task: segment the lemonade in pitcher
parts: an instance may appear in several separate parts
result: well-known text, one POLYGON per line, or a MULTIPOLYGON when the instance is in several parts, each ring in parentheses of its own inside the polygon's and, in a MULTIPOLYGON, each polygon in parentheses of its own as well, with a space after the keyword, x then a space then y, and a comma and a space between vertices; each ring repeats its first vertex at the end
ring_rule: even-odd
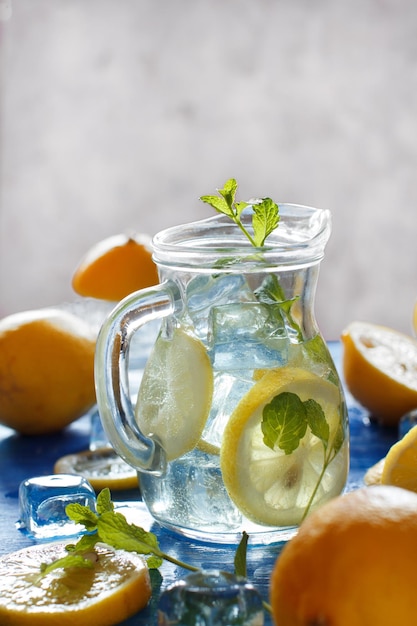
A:
POLYGON ((99 337, 96 364, 98 403, 104 426, 118 454, 138 469, 142 496, 153 517, 166 527, 202 540, 234 543, 243 530, 250 534, 253 542, 262 543, 289 538, 308 513, 343 490, 347 477, 349 452, 347 414, 342 388, 333 361, 316 324, 313 307, 319 266, 330 231, 329 212, 295 205, 277 205, 267 198, 249 204, 236 202, 236 182, 231 178, 217 196, 202 197, 221 215, 188 225, 167 229, 154 237, 154 259, 158 267, 161 285, 138 292, 121 302, 104 325, 99 337), (145 367, 135 409, 130 404, 127 380, 129 341, 136 329, 154 318, 161 318, 161 329, 145 367))

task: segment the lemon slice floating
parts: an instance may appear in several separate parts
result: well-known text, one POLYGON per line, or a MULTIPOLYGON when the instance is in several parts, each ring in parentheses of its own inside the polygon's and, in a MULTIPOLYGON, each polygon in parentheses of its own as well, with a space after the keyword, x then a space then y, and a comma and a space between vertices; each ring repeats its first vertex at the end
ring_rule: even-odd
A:
POLYGON ((0 557, 0 623, 9 626, 89 626, 95 625, 112 626, 120 623, 145 607, 151 597, 151 587, 148 569, 142 558, 134 553, 111 549, 104 545, 96 546, 97 559, 93 568, 78 568, 57 569, 39 579, 41 563, 49 563, 67 554, 64 548, 66 543, 54 543, 37 545, 0 557))
POLYGON ((417 493, 417 426, 414 426, 396 443, 390 448, 384 460, 381 477, 381 483, 401 487, 417 493))
POLYGON ((365 322, 352 322, 344 331, 341 338, 343 343, 343 365, 344 375, 347 387, 354 397, 368 410, 383 423, 396 426, 401 416, 417 406, 417 341, 413 338, 389 328, 365 322))
POLYGON ((211 364, 205 348, 203 344, 180 329, 175 328, 171 338, 167 339, 160 335, 157 340, 147 362, 138 395, 136 410, 136 415, 139 426, 144 434, 156 436, 165 450, 168 461, 178 458, 194 448, 200 440, 211 406, 213 390, 213 374, 211 364))
POLYGON ((75 474, 80 475, 87 479, 96 491, 100 491, 107 487, 111 490, 123 490, 132 489, 138 486, 138 479, 136 470, 126 463, 116 453, 112 448, 104 448, 93 451, 89 450, 77 453, 66 455, 57 460, 54 467, 54 473, 59 474, 75 474))
MULTIPOLYGON (((309 427, 295 450, 290 455, 276 447, 272 450, 264 442, 261 427, 263 409, 274 397, 283 392, 291 392, 299 396, 302 402, 312 398, 322 406, 329 429, 329 448, 333 442, 340 427, 340 394, 337 386, 303 369, 287 367, 265 373, 241 400, 228 422, 223 436, 220 461, 224 483, 231 498, 244 515, 256 523, 277 526, 297 525, 302 518, 321 475, 324 461, 324 449, 322 441, 313 435, 309 427)), ((347 471, 347 445, 343 445, 340 451, 328 466, 317 490, 312 508, 340 492, 345 484, 347 471)))

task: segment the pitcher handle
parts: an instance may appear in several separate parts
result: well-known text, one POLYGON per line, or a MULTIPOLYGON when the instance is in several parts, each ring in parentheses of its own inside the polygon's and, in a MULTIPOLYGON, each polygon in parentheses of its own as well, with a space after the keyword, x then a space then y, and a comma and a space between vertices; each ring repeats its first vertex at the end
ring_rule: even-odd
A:
POLYGON ((178 287, 173 281, 167 281, 157 286, 140 290, 124 298, 113 310, 104 323, 98 335, 95 360, 95 378, 97 403, 104 430, 118 455, 130 465, 138 469, 162 476, 166 469, 166 458, 164 450, 156 438, 147 437, 141 431, 136 421, 129 386, 129 351, 131 340, 135 332, 148 322, 165 317, 177 311, 182 304, 178 287))

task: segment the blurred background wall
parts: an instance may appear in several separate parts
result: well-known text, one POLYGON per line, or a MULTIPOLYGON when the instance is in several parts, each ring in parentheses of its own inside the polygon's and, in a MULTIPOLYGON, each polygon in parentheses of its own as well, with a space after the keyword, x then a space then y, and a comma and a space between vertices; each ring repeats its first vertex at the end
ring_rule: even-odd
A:
POLYGON ((198 201, 200 194, 211 193, 233 175, 240 184, 240 198, 269 195, 278 201, 308 204, 333 210, 333 232, 321 270, 316 300, 317 319, 325 337, 333 340, 352 319, 370 320, 410 332, 412 307, 417 296, 417 36, 417 3, 409 0, 11 0, 12 13, 1 21, 1 157, 0 314, 75 299, 70 284, 73 270, 85 251, 95 242, 111 234, 134 229, 152 234, 164 227, 205 216, 210 210, 198 201))

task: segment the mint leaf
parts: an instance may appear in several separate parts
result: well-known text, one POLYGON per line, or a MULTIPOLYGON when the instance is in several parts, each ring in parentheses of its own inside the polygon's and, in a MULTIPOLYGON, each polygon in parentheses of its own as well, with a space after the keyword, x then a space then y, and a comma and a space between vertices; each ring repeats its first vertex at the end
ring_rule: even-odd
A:
POLYGON ((241 540, 235 553, 234 564, 234 570, 236 575, 240 576, 247 577, 247 546, 249 537, 247 533, 243 531, 241 540))
POLYGON ((237 217, 241 218, 240 217, 240 216, 244 209, 248 207, 249 205, 249 203, 245 202, 237 202, 235 205, 236 213, 237 217))
POLYGON ((228 206, 232 207, 235 201, 236 192, 238 187, 236 179, 230 178, 225 184, 223 188, 218 190, 218 191, 225 200, 228 206))
POLYGON ((73 503, 66 506, 65 510, 68 517, 77 524, 81 524, 85 526, 88 531, 96 529, 98 517, 89 507, 81 505, 77 503, 73 503))
POLYGON ((260 287, 254 292, 258 300, 267 304, 274 303, 280 303, 286 300, 285 293, 279 282, 278 277, 274 274, 269 274, 263 281, 260 287))
POLYGON ((313 434, 321 440, 326 450, 329 439, 329 426, 326 420, 322 407, 314 399, 310 399, 304 402, 304 405, 306 409, 307 422, 313 434))
POLYGON ((339 423, 335 436, 332 443, 332 450, 335 457, 341 448, 343 444, 345 439, 344 434, 343 427, 341 423, 339 423))
POLYGON ((100 516, 98 523, 98 533, 101 541, 117 549, 135 552, 146 555, 150 554, 154 557, 148 561, 148 567, 159 567, 162 563, 162 557, 159 548, 157 539, 155 535, 133 524, 129 524, 124 516, 120 513, 116 513, 111 511, 108 511, 100 516))
POLYGON ((93 533, 95 534, 84 535, 80 538, 76 544, 70 544, 65 547, 68 552, 76 552, 81 553, 90 552, 94 550, 96 544, 99 540, 97 533, 93 533))
POLYGON ((290 299, 286 299, 285 293, 276 275, 272 274, 266 277, 259 288, 254 291, 255 295, 260 302, 267 304, 274 304, 280 308, 280 315, 277 319, 285 319, 289 328, 296 332, 298 342, 303 342, 303 335, 300 326, 293 318, 291 309, 295 302, 299 300, 299 296, 290 299))
POLYGON ((234 213, 232 207, 226 202, 224 198, 217 196, 213 196, 203 196, 199 199, 208 204, 218 212, 226 215, 234 219, 234 213))
POLYGON ((111 494, 109 488, 105 488, 97 495, 97 513, 100 515, 108 511, 114 511, 114 505, 111 499, 111 494))
POLYGON ((279 213, 277 204, 269 198, 264 198, 260 204, 254 204, 253 207, 254 214, 252 220, 252 225, 254 233, 254 239, 256 247, 262 247, 267 237, 277 228, 279 221, 279 213))
POLYGON ((284 392, 274 397, 271 402, 264 407, 262 415, 262 421, 261 426, 264 437, 264 443, 273 450, 276 445, 288 455, 293 452, 298 448, 300 440, 304 437, 307 427, 307 423, 306 410, 303 403, 296 394, 289 392, 284 392))
POLYGON ((41 573, 43 575, 45 575, 56 569, 65 568, 65 569, 73 567, 90 568, 90 569, 94 567, 94 563, 89 559, 85 558, 79 554, 69 554, 48 564, 42 563, 40 567, 41 573))

